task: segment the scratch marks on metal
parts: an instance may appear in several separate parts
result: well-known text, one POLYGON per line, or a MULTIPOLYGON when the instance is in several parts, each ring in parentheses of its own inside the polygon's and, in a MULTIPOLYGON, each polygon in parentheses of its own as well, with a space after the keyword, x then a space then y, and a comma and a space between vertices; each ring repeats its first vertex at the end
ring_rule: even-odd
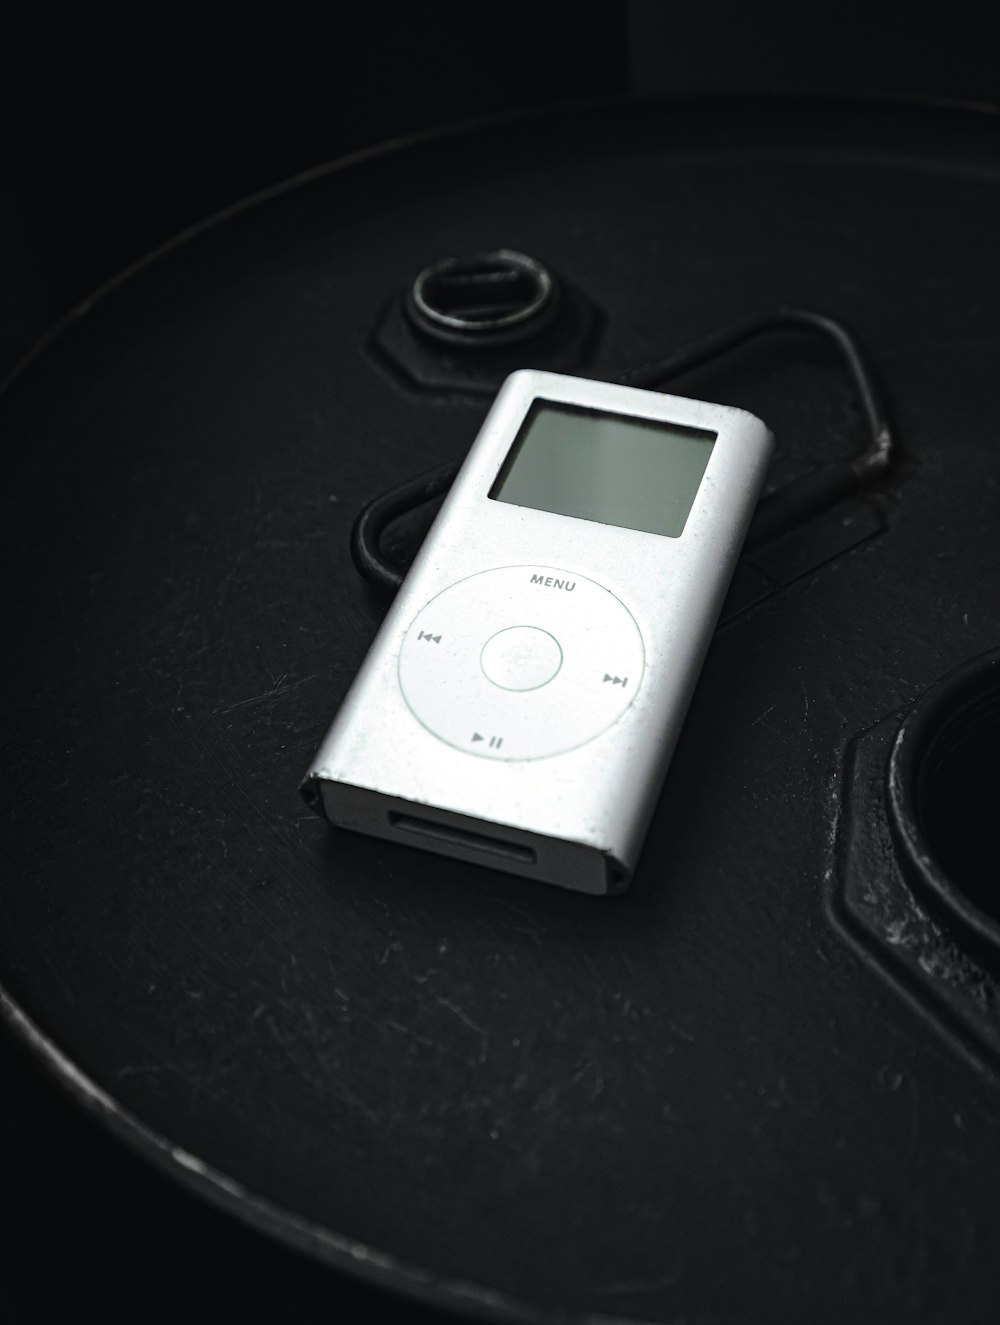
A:
POLYGON ((486 1062, 489 1045, 489 1033, 475 1022, 454 1003, 443 997, 438 997, 437 1002, 449 1010, 468 1028, 480 1037, 480 1049, 478 1061, 481 1065, 486 1062))
POLYGON ((217 708, 212 711, 212 717, 223 716, 238 709, 247 707, 265 702, 272 702, 279 697, 292 691, 319 677, 320 673, 314 673, 296 680, 289 680, 287 673, 283 673, 273 679, 271 687, 260 693, 217 708))

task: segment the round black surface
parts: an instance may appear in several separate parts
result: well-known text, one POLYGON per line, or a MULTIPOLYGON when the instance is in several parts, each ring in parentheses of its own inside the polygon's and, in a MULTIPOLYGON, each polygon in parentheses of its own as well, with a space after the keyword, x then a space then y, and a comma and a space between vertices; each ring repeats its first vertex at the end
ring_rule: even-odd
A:
MULTIPOLYGON (((13 774, 4 809, 7 866, 0 884, 0 968, 10 1023, 99 1114, 167 1168, 239 1214, 324 1259, 465 1312, 711 1320, 906 1319, 941 1308, 971 1320, 994 1273, 997 1092, 844 943, 825 912, 845 744, 955 665, 997 643, 996 236, 1000 220, 996 118, 964 110, 841 103, 731 104, 582 109, 421 143, 308 179, 172 247, 88 306, 6 389, 0 423, 18 465, 4 519, 5 741, 13 774), (748 572, 763 586, 756 607, 731 614, 717 635, 630 893, 606 903, 329 829, 300 802, 296 785, 366 650, 382 613, 349 566, 346 537, 357 507, 384 486, 463 453, 487 405, 473 392, 424 391, 387 361, 370 339, 389 298, 438 256, 510 246, 551 264, 604 312, 596 365, 639 363, 746 313, 789 301, 841 315, 866 337, 886 381, 906 450, 867 527, 821 555, 787 547, 748 572)), ((774 483, 860 444, 850 393, 822 354, 792 341, 678 388, 754 409, 779 435, 774 483)))

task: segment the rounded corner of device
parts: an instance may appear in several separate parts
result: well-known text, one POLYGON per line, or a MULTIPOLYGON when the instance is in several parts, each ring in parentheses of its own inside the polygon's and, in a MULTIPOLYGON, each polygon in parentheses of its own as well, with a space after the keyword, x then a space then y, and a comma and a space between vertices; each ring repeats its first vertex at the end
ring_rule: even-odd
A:
POLYGON ((548 376, 541 370, 526 368, 514 369, 504 380, 502 388, 515 389, 525 388, 531 391, 535 391, 543 377, 548 376))
POLYGON ((632 880, 632 870, 618 858, 609 853, 605 856, 606 876, 606 885, 603 896, 616 896, 626 892, 632 880))
POLYGON ((321 817, 326 817, 321 788, 322 776, 317 770, 310 769, 300 783, 298 789, 300 795, 308 807, 321 817))
POLYGON ((727 406, 735 414, 741 416, 748 423, 764 434, 770 445, 774 444, 774 434, 767 422, 751 411, 738 406, 727 406))

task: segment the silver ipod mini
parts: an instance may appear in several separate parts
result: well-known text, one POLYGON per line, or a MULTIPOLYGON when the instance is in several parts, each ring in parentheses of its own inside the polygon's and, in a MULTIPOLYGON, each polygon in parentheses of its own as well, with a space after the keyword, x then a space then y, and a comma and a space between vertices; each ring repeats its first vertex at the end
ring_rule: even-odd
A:
POLYGON ((535 371, 519 371, 506 380, 308 773, 303 794, 337 826, 595 895, 622 891, 632 874, 767 468, 774 440, 762 421, 738 409, 632 388, 535 371))

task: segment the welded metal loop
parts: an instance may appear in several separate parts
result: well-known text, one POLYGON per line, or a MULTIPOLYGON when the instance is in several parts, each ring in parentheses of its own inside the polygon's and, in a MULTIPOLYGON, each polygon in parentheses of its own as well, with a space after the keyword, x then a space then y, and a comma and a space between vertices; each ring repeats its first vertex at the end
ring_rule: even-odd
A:
MULTIPOLYGON (((881 392, 860 342, 841 322, 814 310, 784 307, 740 320, 660 360, 615 373, 607 370, 599 374, 602 378, 649 389, 725 355, 762 335, 799 330, 820 336, 832 344, 857 392, 868 431, 867 443, 857 455, 840 458, 783 486, 759 502, 747 540, 748 549, 758 547, 874 482, 888 466, 894 446, 893 435, 881 392)), ((379 548, 382 533, 394 519, 446 492, 462 462, 454 460, 380 494, 361 511, 351 532, 351 550, 356 568, 366 580, 383 593, 394 594, 402 582, 404 573, 386 561, 379 548)), ((426 274, 459 260, 447 259, 422 272, 414 287, 426 274)), ((534 260, 501 249, 500 253, 534 264, 534 260)))

